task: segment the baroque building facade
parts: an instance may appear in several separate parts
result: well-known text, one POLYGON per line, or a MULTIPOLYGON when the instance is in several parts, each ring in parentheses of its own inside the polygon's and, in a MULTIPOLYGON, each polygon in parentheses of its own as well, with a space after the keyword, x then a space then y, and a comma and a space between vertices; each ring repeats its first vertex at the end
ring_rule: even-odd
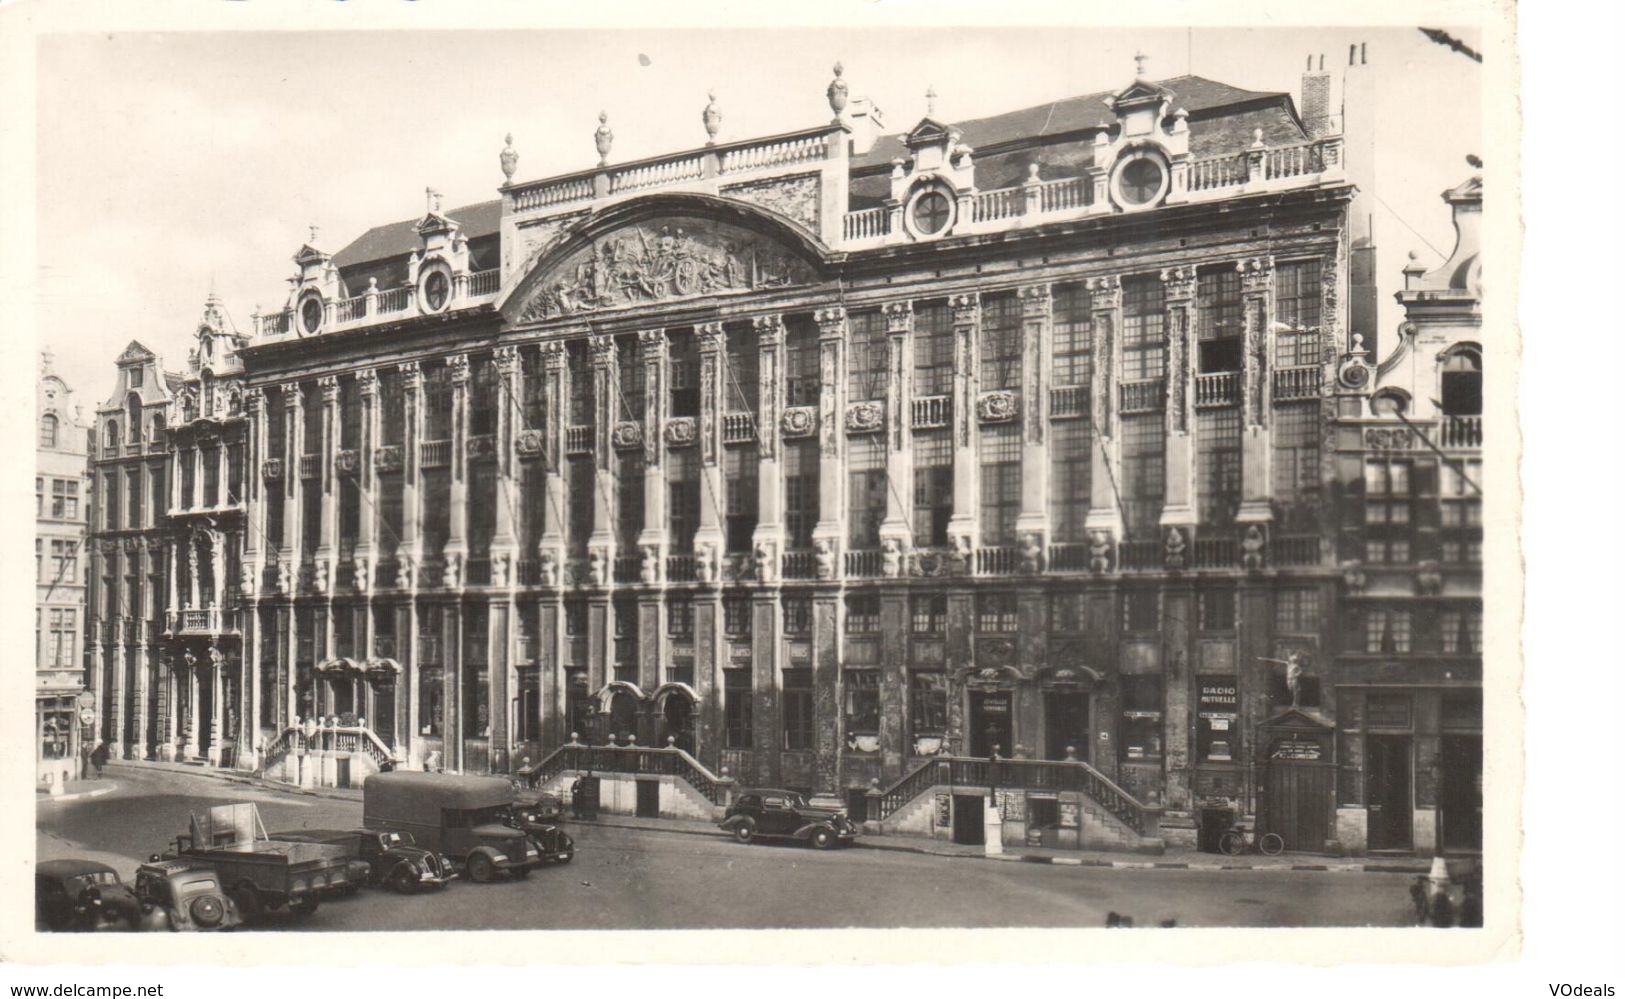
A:
MULTIPOLYGON (((1305 77, 1304 102, 1188 76, 950 125, 929 114, 895 135, 835 70, 829 123, 760 140, 718 143, 721 109, 707 104, 703 148, 612 165, 613 130, 600 115, 597 167, 539 181, 515 182, 518 154, 508 142, 499 200, 443 211, 432 191, 420 218, 378 227, 330 254, 312 231, 283 309, 255 317, 255 336, 235 341, 242 400, 241 500, 228 511, 177 504, 164 525, 172 555, 168 607, 208 579, 224 627, 196 636, 218 659, 201 694, 195 665, 154 664, 193 705, 177 716, 235 749, 207 757, 303 781, 344 783, 379 765, 540 774, 570 746, 659 747, 712 778, 837 796, 878 822, 951 760, 1053 761, 1086 772, 1094 796, 1156 815, 1165 841, 1195 843, 1237 815, 1263 815, 1297 849, 1323 849, 1342 834, 1334 745, 1342 588, 1338 424, 1370 391, 1338 380, 1366 355, 1350 328, 1352 214, 1369 151, 1345 146, 1323 73, 1305 77), (311 774, 291 760, 338 738, 345 768, 311 774), (216 576, 187 562, 192 551, 228 552, 216 576)), ((997 806, 1030 836, 1080 821, 1033 780, 997 806)), ((935 824, 957 831, 960 796, 947 795, 935 824)), ((190 756, 205 743, 161 738, 190 756)))
POLYGON ((52 354, 43 351, 36 387, 36 707, 35 718, 36 778, 59 791, 64 781, 80 775, 80 752, 85 731, 80 721, 86 618, 84 543, 89 490, 86 475, 88 427, 68 385, 53 369, 52 354))

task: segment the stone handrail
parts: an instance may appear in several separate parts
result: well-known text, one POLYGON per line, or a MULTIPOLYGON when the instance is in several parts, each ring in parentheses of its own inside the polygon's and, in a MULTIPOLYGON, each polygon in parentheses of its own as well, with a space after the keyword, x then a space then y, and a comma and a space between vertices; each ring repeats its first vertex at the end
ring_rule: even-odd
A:
POLYGON ((923 793, 938 785, 1082 792, 1140 835, 1155 835, 1161 809, 1143 804, 1089 764, 1074 760, 1059 761, 1008 759, 989 760, 975 757, 940 757, 925 762, 881 793, 879 819, 888 818, 923 793))
POLYGON ((539 787, 567 770, 588 770, 601 773, 661 775, 680 777, 713 804, 726 804, 726 792, 732 781, 717 776, 683 750, 673 746, 661 748, 644 748, 633 746, 589 746, 571 742, 561 747, 530 768, 521 768, 517 773, 533 787, 539 787))

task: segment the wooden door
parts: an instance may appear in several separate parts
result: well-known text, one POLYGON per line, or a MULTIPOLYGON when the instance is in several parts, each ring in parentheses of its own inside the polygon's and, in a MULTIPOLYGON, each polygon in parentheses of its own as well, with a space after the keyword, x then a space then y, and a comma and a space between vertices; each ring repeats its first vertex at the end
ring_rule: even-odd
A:
POLYGON ((1409 850, 1412 846, 1412 813, 1411 740, 1409 736, 1387 736, 1369 735, 1367 739, 1367 781, 1368 847, 1374 850, 1409 850))
POLYGON ((969 845, 982 845, 984 841, 983 815, 985 800, 981 795, 953 795, 953 840, 956 844, 969 845))
POLYGON ((660 782, 656 780, 636 780, 636 816, 643 818, 659 818, 659 794, 660 782))
POLYGON ((1335 769, 1331 766, 1317 763, 1276 761, 1271 763, 1265 777, 1266 792, 1265 813, 1258 832, 1274 832, 1281 836, 1287 850, 1319 852, 1329 838, 1335 769))

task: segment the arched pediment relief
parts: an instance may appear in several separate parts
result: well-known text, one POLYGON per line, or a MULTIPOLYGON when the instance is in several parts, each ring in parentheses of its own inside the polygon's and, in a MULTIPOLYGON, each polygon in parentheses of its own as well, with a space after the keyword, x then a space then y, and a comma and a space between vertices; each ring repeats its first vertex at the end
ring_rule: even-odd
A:
POLYGON ((651 197, 617 205, 584 220, 550 243, 500 308, 509 323, 534 323, 559 318, 718 295, 730 295, 810 284, 817 281, 824 249, 814 240, 771 212, 707 197, 691 195, 651 197))

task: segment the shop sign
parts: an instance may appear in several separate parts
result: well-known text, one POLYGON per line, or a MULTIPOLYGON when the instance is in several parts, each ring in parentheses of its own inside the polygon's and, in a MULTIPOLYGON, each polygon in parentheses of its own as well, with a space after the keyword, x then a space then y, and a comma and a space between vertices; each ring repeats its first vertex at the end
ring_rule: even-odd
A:
POLYGON ((995 715, 1006 716, 1010 714, 1011 707, 1008 699, 1001 697, 987 697, 980 702, 981 713, 985 716, 995 715))
POLYGON ((1321 744, 1318 740, 1289 737, 1276 742, 1272 747, 1270 757, 1277 760, 1306 761, 1320 761, 1324 755, 1321 744))
POLYGON ((1232 719, 1237 716, 1238 706, 1237 684, 1233 681, 1203 678, 1200 682, 1199 717, 1205 719, 1232 719))
POLYGON ((1161 711, 1124 710, 1123 717, 1131 719, 1146 719, 1157 720, 1161 718, 1161 711))

